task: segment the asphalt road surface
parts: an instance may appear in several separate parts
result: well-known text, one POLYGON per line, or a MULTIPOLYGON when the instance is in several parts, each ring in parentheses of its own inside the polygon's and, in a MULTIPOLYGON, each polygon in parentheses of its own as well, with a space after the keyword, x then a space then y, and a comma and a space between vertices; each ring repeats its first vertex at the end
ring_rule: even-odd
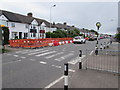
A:
MULTIPOLYGON (((83 57, 85 57, 86 51, 86 49, 93 50, 95 49, 96 41, 87 41, 86 44, 67 44, 59 46, 51 47, 46 47, 38 49, 30 49, 19 51, 8 53, 2 55, 2 88, 49 88, 60 80, 63 79, 64 65, 64 63, 70 62, 78 58, 79 56, 79 50, 82 50, 83 52, 83 57)), ((71 67, 78 62, 72 62, 71 66, 69 67, 69 71, 71 72, 75 72, 74 71, 71 67)), ((108 40, 104 39, 106 40, 100 40, 99 42, 101 43, 108 40)))

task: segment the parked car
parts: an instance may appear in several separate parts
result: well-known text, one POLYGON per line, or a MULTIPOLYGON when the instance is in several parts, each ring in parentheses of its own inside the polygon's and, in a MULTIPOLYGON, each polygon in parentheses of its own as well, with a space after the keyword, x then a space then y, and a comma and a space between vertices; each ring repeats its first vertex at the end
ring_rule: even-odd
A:
POLYGON ((97 40, 97 38, 98 37, 94 36, 94 40, 97 40))
POLYGON ((96 39, 93 37, 89 37, 88 41, 94 41, 96 39))
POLYGON ((82 36, 77 36, 73 38, 73 42, 74 44, 77 43, 82 43, 80 44, 84 43, 85 45, 86 41, 82 36))

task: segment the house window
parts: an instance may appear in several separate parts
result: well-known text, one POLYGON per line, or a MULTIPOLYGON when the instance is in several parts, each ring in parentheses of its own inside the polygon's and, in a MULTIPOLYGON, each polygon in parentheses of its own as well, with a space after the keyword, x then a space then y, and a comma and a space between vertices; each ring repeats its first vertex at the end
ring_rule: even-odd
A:
POLYGON ((43 30, 44 30, 44 26, 41 26, 40 29, 43 30))
POLYGON ((15 27, 15 23, 11 23, 11 26, 14 27, 15 27))
POLYGON ((17 32, 12 32, 12 39, 16 39, 14 38, 18 37, 17 34, 17 32))
POLYGON ((28 28, 28 25, 26 23, 25 28, 28 28))

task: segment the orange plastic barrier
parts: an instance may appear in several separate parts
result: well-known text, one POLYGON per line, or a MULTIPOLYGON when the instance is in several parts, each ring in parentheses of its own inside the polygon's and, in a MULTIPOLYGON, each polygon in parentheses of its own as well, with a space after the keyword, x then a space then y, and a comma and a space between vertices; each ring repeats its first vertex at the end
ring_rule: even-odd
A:
POLYGON ((9 40, 11 48, 12 47, 20 47, 27 48, 31 48, 44 47, 49 45, 49 43, 56 43, 55 46, 59 45, 59 42, 65 41, 69 41, 73 39, 74 38, 46 38, 42 39, 23 39, 13 40, 9 40))

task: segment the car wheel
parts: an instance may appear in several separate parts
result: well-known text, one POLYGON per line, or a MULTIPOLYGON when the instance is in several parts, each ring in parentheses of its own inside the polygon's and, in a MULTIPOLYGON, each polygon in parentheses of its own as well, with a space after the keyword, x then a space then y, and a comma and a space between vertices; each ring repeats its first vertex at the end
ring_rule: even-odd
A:
POLYGON ((87 41, 84 41, 84 45, 86 42, 87 41))

